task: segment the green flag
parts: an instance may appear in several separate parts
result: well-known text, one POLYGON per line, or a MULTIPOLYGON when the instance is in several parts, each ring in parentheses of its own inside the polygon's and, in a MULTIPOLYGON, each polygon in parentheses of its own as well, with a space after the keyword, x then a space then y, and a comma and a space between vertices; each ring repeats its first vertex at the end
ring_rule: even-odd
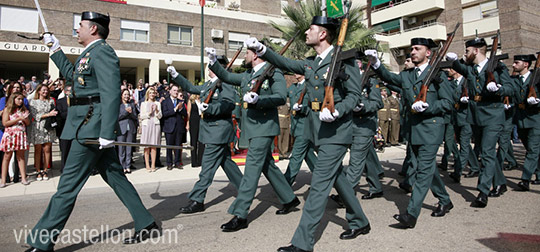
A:
POLYGON ((327 16, 329 17, 333 17, 333 18, 342 16, 344 15, 343 6, 342 0, 326 0, 327 2, 327 7, 326 5, 327 11, 327 16))

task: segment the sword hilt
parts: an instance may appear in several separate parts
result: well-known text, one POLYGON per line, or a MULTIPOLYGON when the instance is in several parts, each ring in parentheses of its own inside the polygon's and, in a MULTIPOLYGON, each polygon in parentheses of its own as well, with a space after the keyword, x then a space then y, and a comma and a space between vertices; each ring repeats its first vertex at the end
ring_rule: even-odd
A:
MULTIPOLYGON (((53 35, 53 33, 51 32, 46 32, 42 33, 39 37, 39 40, 43 40, 44 39, 44 35, 47 34, 53 35)), ((50 48, 53 46, 53 42, 50 42, 45 45, 50 48)))

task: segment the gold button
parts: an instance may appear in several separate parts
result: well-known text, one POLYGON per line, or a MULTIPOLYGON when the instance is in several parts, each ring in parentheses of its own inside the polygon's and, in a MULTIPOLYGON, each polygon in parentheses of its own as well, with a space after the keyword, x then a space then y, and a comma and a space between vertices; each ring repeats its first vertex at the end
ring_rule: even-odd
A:
POLYGON ((313 100, 318 101, 318 99, 316 98, 313 100))
POLYGON ((318 90, 319 87, 317 86, 313 87, 316 89, 314 90, 318 90))
POLYGON ((433 120, 434 124, 436 121, 437 120, 433 120))
POLYGON ((315 78, 317 80, 320 78, 316 75, 315 78))
POLYGON ((481 87, 477 86, 478 89, 481 87))
POLYGON ((415 98, 416 98, 416 95, 412 96, 415 98))

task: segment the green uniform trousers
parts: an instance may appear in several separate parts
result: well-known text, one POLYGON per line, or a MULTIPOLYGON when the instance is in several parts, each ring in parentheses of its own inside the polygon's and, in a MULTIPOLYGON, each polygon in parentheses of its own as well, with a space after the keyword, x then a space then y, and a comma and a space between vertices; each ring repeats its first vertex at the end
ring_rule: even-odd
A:
POLYGON ((460 150, 459 154, 460 156, 461 165, 455 168, 453 173, 458 176, 461 176, 464 168, 469 164, 470 170, 473 171, 479 172, 480 168, 479 167, 478 159, 475 153, 472 149, 471 140, 473 132, 470 123, 465 125, 456 127, 455 130, 459 140, 460 150))
POLYGON ((370 149, 374 150, 373 143, 373 137, 359 136, 353 135, 353 143, 351 147, 350 156, 349 166, 346 170, 347 178, 354 188, 358 184, 363 173, 364 169, 366 169, 367 175, 366 179, 369 185, 369 192, 375 193, 382 192, 382 184, 380 183, 378 175, 380 173, 376 166, 379 161, 377 156, 375 155, 376 160, 373 160, 373 155, 370 155, 370 149))
POLYGON ((529 181, 532 180, 532 174, 536 173, 537 180, 539 180, 540 170, 539 171, 538 166, 540 151, 540 129, 536 128, 530 128, 526 129, 519 129, 518 132, 526 149, 525 162, 524 160, 523 171, 521 179, 529 181))
POLYGON ((202 168, 199 174, 199 180, 195 183, 194 187, 187 197, 193 201, 204 203, 207 190, 210 186, 217 170, 220 165, 223 169, 230 182, 238 189, 242 178, 242 174, 236 163, 231 158, 231 153, 228 144, 206 144, 205 147, 202 159, 202 168))
POLYGON ((405 173, 405 177, 403 183, 407 185, 411 185, 415 182, 413 176, 416 170, 417 162, 412 152, 412 143, 411 145, 409 140, 406 146, 406 155, 403 162, 402 167, 402 172, 405 173))
POLYGON ((496 156, 496 144, 498 140, 500 133, 503 128, 503 124, 492 124, 494 125, 481 126, 475 125, 478 134, 475 137, 475 144, 480 144, 480 151, 482 166, 480 170, 480 174, 477 187, 479 191, 487 195, 491 188, 495 176, 499 179, 505 175, 502 173, 502 169, 498 160, 496 156), (498 173, 496 176, 494 173, 498 173))
MULTIPOLYGON (((373 169, 374 167, 376 172, 379 176, 383 176, 384 175, 384 171, 381 164, 376 152, 375 148, 373 147, 374 148, 369 148, 368 157, 367 157, 371 165, 372 163, 373 165, 373 169)), ((372 141, 371 144, 373 145, 372 141)), ((373 139, 374 138, 370 139, 373 140, 373 139)))
POLYGON ((511 140, 514 125, 512 124, 512 120, 508 120, 503 124, 503 128, 499 137, 499 142, 498 140, 499 147, 498 151, 497 156, 500 162, 501 170, 504 166, 504 161, 506 160, 510 166, 517 166, 517 162, 514 156, 513 148, 511 140))
POLYGON ((331 144, 327 144, 319 146, 318 153, 318 159, 312 175, 311 188, 303 209, 301 219, 293 237, 291 243, 295 246, 304 250, 312 250, 315 242, 315 233, 318 225, 325 211, 329 195, 332 187, 335 187, 346 207, 346 218, 349 224, 349 229, 356 229, 367 226, 369 222, 363 211, 351 185, 343 168, 342 161, 347 151, 347 145, 331 144))
POLYGON ((237 197, 228 210, 229 213, 238 217, 246 219, 248 215, 250 206, 256 193, 259 179, 262 172, 271 184, 278 197, 279 201, 283 204, 291 202, 296 197, 292 189, 279 169, 275 164, 272 155, 272 146, 274 137, 270 136, 271 137, 254 137, 249 140, 249 144, 244 173, 238 191, 237 197))
POLYGON ((442 166, 447 168, 448 164, 448 160, 451 153, 454 157, 454 169, 457 169, 462 170, 461 166, 462 162, 461 161, 461 156, 459 155, 459 151, 455 140, 455 136, 454 125, 450 123, 446 124, 445 125, 444 146, 444 150, 441 162, 442 166))
POLYGON ((300 136, 295 138, 288 166, 286 171, 284 175, 289 185, 293 184, 298 173, 304 160, 308 166, 309 170, 312 172, 317 160, 312 143, 306 139, 302 136, 300 136))
POLYGON ((136 190, 126 177, 120 164, 117 153, 114 148, 109 148, 100 150, 98 145, 81 145, 78 141, 74 140, 67 158, 66 163, 57 188, 57 192, 53 195, 46 210, 43 215, 27 238, 27 243, 33 247, 43 250, 52 250, 54 245, 53 242, 64 227, 74 207, 76 200, 78 194, 90 175, 94 168, 98 170, 103 179, 113 190, 122 202, 127 208, 134 221, 135 231, 139 231, 155 221, 143 204, 136 190))
POLYGON ((439 199, 439 204, 446 205, 451 202, 443 181, 442 180, 436 167, 436 156, 439 145, 412 145, 412 160, 417 160, 417 168, 411 177, 413 177, 414 183, 412 183, 413 189, 407 209, 408 213, 416 218, 418 218, 424 200, 430 188, 435 197, 439 199))

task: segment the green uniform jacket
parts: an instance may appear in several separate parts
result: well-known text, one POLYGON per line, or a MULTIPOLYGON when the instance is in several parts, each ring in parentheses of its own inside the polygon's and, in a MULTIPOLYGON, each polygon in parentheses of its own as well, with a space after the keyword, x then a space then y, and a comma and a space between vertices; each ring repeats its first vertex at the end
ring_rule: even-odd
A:
MULTIPOLYGON (((319 116, 319 112, 310 111, 307 123, 304 137, 313 142, 315 146, 319 146, 323 144, 352 144, 352 110, 357 104, 361 92, 359 85, 361 78, 361 74, 353 58, 344 62, 345 72, 349 77, 347 81, 337 81, 334 85, 334 98, 335 108, 339 113, 338 119, 330 123, 320 121, 319 116)), ((318 66, 314 61, 315 57, 310 57, 304 60, 294 60, 288 59, 268 49, 262 57, 271 63, 284 70, 304 75, 307 87, 307 91, 304 100, 304 106, 308 106, 312 102, 321 102, 321 109, 325 94, 325 89, 324 84, 328 69, 330 65, 333 51, 326 56, 318 66)))
MULTIPOLYGON (((412 145, 425 145, 442 144, 444 133, 444 113, 450 110, 454 103, 452 97, 452 84, 448 82, 446 75, 442 72, 441 76, 442 82, 438 84, 433 82, 429 87, 427 93, 426 102, 430 105, 424 112, 418 113, 410 113, 406 121, 410 126, 410 140, 412 145)), ((391 84, 402 87, 402 95, 406 106, 411 107, 420 91, 421 87, 422 81, 427 75, 431 66, 427 66, 420 76, 416 78, 416 74, 414 68, 402 71, 398 74, 391 73, 382 65, 374 71, 379 75, 382 80, 391 84)))
MULTIPOLYGON (((529 90, 529 86, 531 81, 532 75, 532 71, 526 80, 522 83, 521 79, 517 76, 512 78, 517 88, 515 98, 516 99, 515 103, 519 104, 516 113, 515 118, 515 122, 519 128, 540 128, 540 104, 532 105, 527 103, 527 99, 529 90)), ((539 86, 535 86, 534 88, 537 94, 540 94, 538 87, 539 86)))
MULTIPOLYGON (((232 112, 235 107, 233 86, 221 84, 215 91, 208 105, 208 109, 204 111, 202 120, 200 121, 199 141, 205 144, 226 144, 233 141, 233 133, 232 112)), ((213 85, 213 82, 209 81, 200 86, 195 86, 186 79, 180 74, 173 80, 182 87, 182 89, 192 94, 200 95, 201 103, 207 99, 209 91, 213 85)))
POLYGON ((377 112, 384 106, 380 90, 377 86, 377 81, 370 79, 370 81, 362 91, 359 103, 365 104, 359 112, 353 112, 353 135, 358 136, 362 136, 373 137, 375 134, 378 127, 377 116, 377 112))
POLYGON ((506 119, 505 117, 504 108, 502 101, 502 96, 512 96, 514 92, 514 88, 507 69, 505 65, 499 62, 498 69, 494 72, 494 76, 497 83, 502 85, 500 89, 496 92, 491 92, 486 89, 486 70, 488 63, 484 67, 478 74, 474 66, 466 65, 457 60, 453 62, 452 68, 465 77, 468 82, 467 86, 470 99, 469 100, 469 107, 470 111, 468 119, 469 123, 480 126, 484 126, 496 124, 503 124, 506 119), (477 102, 473 99, 477 95, 482 96, 482 101, 477 102))
MULTIPOLYGON (((256 104, 249 105, 246 110, 243 106, 242 121, 242 133, 245 134, 248 140, 254 137, 263 137, 279 135, 280 131, 277 107, 286 103, 287 90, 286 86, 286 82, 281 71, 277 68, 273 74, 272 78, 265 80, 259 91, 259 97, 256 104)), ((270 64, 267 64, 253 74, 253 68, 241 74, 230 73, 223 68, 220 64, 214 64, 209 67, 223 82, 234 85, 241 86, 242 91, 242 95, 250 91, 256 80, 270 64)))
POLYGON ((463 77, 455 90, 454 94, 454 98, 455 106, 457 107, 455 115, 455 125, 462 127, 470 124, 468 121, 469 108, 469 104, 467 103, 461 103, 460 101, 462 94, 465 82, 468 81, 463 77))
MULTIPOLYGON (((291 135, 295 137, 303 136, 304 134, 306 117, 308 116, 309 111, 307 106, 303 106, 300 110, 295 112, 294 116, 291 112, 291 135)), ((291 104, 295 104, 298 100, 305 86, 305 82, 301 84, 297 83, 293 83, 289 88, 288 91, 288 95, 291 104)))
MULTIPOLYGON (((81 127, 78 134, 78 139, 96 139, 100 137, 105 139, 114 140, 119 132, 118 116, 119 110, 110 108, 118 108, 120 105, 121 84, 119 60, 114 50, 103 40, 101 39, 88 47, 77 59, 75 65, 72 64, 61 50, 51 55, 51 58, 67 81, 66 83, 73 85, 72 92, 72 96, 77 97, 100 96, 101 102, 94 104, 93 114, 88 122, 81 127)), ((89 109, 90 105, 78 105, 68 107, 68 116, 64 128, 60 139, 71 140, 75 138, 77 129, 84 120, 89 109)))

